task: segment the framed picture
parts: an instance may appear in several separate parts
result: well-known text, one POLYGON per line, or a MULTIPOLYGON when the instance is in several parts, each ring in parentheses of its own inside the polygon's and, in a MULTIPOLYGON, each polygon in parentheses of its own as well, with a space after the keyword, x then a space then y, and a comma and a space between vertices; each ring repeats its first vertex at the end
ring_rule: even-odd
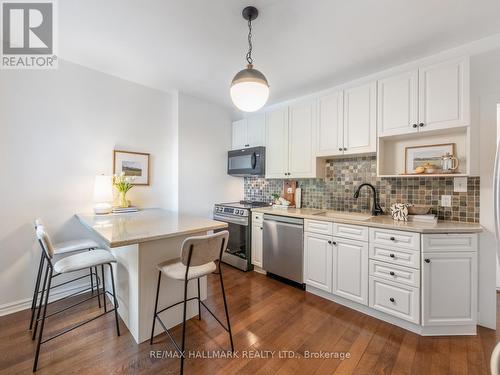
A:
POLYGON ((122 172, 127 176, 133 177, 134 179, 132 183, 135 185, 149 185, 149 162, 150 154, 117 150, 114 150, 113 155, 113 174, 121 174, 122 172))
POLYGON ((406 147, 405 152, 405 173, 410 174, 415 173, 415 168, 429 164, 436 166, 436 170, 441 168, 441 157, 447 153, 455 155, 455 143, 450 143, 448 144, 442 144, 419 146, 406 147))

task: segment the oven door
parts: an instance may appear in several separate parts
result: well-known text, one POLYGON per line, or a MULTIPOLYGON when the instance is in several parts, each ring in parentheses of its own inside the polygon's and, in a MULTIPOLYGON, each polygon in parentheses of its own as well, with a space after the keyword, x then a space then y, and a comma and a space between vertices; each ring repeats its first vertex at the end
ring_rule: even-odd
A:
POLYGON ((214 220, 225 222, 228 224, 228 228, 229 234, 228 246, 222 258, 224 262, 245 271, 249 270, 250 266, 250 228, 248 224, 248 217, 232 217, 218 214, 214 214, 214 220))

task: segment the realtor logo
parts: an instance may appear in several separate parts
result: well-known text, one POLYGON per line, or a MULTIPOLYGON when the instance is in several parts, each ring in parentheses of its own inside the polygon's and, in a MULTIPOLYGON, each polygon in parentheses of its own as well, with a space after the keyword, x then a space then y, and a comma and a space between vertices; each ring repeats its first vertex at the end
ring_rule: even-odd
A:
POLYGON ((57 68, 57 57, 55 53, 55 37, 54 39, 55 21, 54 2, 50 0, 35 0, 31 2, 21 2, 17 0, 3 0, 1 4, 2 36, 2 44, 1 69, 52 69, 57 68))

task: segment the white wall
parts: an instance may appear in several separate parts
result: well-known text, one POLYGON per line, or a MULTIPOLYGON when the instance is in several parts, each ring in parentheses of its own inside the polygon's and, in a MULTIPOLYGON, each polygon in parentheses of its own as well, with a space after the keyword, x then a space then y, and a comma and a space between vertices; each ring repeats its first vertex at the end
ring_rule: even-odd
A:
POLYGON ((211 217, 214 203, 237 201, 243 198, 243 185, 242 178, 227 176, 227 152, 231 147, 231 113, 226 109, 191 96, 180 93, 178 98, 179 102, 179 211, 211 217))
POLYGON ((89 234, 74 219, 73 214, 92 210, 93 177, 98 173, 112 174, 112 149, 119 149, 151 153, 151 187, 133 187, 129 196, 132 202, 144 207, 156 207, 177 208, 176 144, 177 140, 174 105, 174 95, 141 86, 61 60, 57 71, 0 71, 0 223, 0 307, 29 298, 32 291, 40 249, 35 245, 32 223, 35 217, 42 217, 56 241, 89 234))
POLYGON ((492 328, 496 328, 496 293, 495 289, 496 269, 496 258, 497 242, 495 236, 493 205, 493 173, 497 134, 497 103, 500 103, 500 48, 492 51, 471 57, 471 89, 472 123, 475 134, 471 148, 476 151, 477 158, 475 162, 479 170, 480 180, 480 222, 484 229, 480 237, 479 268, 479 324, 492 328))

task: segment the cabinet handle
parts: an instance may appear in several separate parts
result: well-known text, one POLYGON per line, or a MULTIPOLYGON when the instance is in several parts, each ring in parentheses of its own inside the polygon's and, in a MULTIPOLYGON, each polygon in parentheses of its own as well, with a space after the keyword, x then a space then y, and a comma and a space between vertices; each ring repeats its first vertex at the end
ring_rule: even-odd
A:
POLYGON ((420 128, 421 127, 424 127, 424 123, 419 123, 420 128))
POLYGON ((395 241, 395 237, 390 237, 391 242, 392 241, 395 241))
POLYGON ((425 261, 426 263, 430 263, 431 262, 430 259, 426 258, 425 261))
POLYGON ((416 123, 412 125, 413 128, 417 128, 418 126, 416 123))
POLYGON ((250 145, 249 144, 245 144, 245 147, 249 147, 250 145))
POLYGON ((395 276, 395 273, 392 271, 390 271, 390 274, 391 276, 395 276))
POLYGON ((391 253, 389 256, 392 258, 395 258, 395 254, 391 253))
POLYGON ((394 303, 395 301, 396 300, 392 297, 390 297, 389 300, 394 303))

